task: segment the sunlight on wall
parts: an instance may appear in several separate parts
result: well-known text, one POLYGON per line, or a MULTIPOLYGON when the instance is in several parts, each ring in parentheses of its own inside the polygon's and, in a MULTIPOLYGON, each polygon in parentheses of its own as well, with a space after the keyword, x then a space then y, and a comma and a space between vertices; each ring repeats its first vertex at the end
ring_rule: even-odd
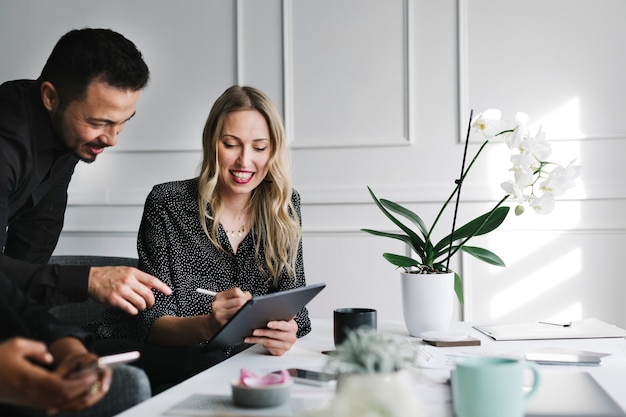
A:
POLYGON ((583 139, 585 135, 580 128, 580 101, 579 97, 574 97, 560 107, 542 117, 534 118, 533 115, 529 115, 531 118, 530 128, 533 133, 541 126, 548 140, 561 139, 583 139))
POLYGON ((565 309, 546 319, 546 321, 555 323, 564 322, 583 319, 582 314, 582 303, 578 302, 565 309))
POLYGON ((572 278, 581 271, 582 267, 581 262, 581 249, 577 248, 572 250, 548 264, 540 268, 532 275, 522 279, 520 281, 497 294, 494 295, 490 304, 490 316, 497 320, 508 313, 523 306, 534 298, 546 292, 572 278))

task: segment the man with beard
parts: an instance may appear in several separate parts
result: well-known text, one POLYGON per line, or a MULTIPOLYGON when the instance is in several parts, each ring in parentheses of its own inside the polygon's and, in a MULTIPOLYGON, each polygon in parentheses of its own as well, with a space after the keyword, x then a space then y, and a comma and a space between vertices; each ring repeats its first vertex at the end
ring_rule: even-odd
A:
POLYGON ((132 42, 110 29, 86 29, 69 31, 58 41, 38 79, 9 81, 0 86, 0 250, 0 270, 38 302, 50 306, 85 300, 88 296, 134 315, 155 303, 152 288, 169 295, 172 290, 156 278, 135 268, 114 266, 100 267, 47 265, 49 259, 56 246, 62 228, 67 202, 67 191, 75 166, 81 160, 91 164, 108 146, 114 146, 126 122, 134 116, 136 103, 149 78, 149 70, 140 53, 132 42))

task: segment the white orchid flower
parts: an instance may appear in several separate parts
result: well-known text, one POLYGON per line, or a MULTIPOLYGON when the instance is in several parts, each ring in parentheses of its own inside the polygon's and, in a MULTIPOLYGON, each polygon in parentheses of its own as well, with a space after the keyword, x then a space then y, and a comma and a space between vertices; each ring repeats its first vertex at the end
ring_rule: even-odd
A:
POLYGON ((581 175, 582 171, 582 167, 579 165, 575 165, 573 164, 577 161, 575 159, 570 162, 566 168, 567 173, 570 177, 573 180, 581 175))
POLYGON ((530 202, 530 206, 534 209, 536 213, 544 215, 551 213, 554 209, 555 203, 554 195, 551 193, 546 193, 539 197, 534 199, 530 202))
POLYGON ((525 154, 519 153, 521 154, 512 155, 510 160, 513 164, 512 170, 514 171, 518 169, 527 169, 533 171, 537 171, 541 166, 541 162, 539 161, 533 156, 529 154, 525 154))
POLYGON ((511 149, 518 148, 524 139, 529 136, 528 124, 529 118, 528 114, 521 112, 517 112, 515 118, 515 124, 509 128, 506 128, 505 132, 500 137, 507 145, 511 149))
POLYGON ((522 204, 524 201, 524 195, 522 190, 517 183, 510 180, 502 183, 501 187, 505 192, 516 200, 517 200, 518 204, 522 204))
POLYGON ((540 189, 544 192, 553 194, 555 196, 561 196, 566 190, 575 186, 574 180, 580 175, 580 166, 575 166, 571 164, 567 167, 558 167, 550 172, 547 179, 540 185, 540 189))
POLYGON ((519 124, 517 125, 522 126, 526 127, 530 118, 529 117, 526 113, 522 112, 517 112, 515 116, 515 121, 519 124))
POLYGON ((472 123, 472 127, 476 130, 480 131, 483 135, 485 139, 490 140, 494 138, 497 134, 503 131, 505 126, 505 122, 501 120, 501 114, 500 110, 496 109, 488 109, 482 113, 477 116, 472 123))
POLYGON ((544 133, 540 131, 535 137, 530 137, 523 140, 519 147, 520 151, 525 154, 529 154, 534 156, 537 160, 541 161, 545 161, 549 158, 552 153, 552 148, 550 143, 546 141, 544 133))
POLYGON ((530 167, 522 167, 514 170, 515 176, 515 184, 521 188, 524 188, 532 185, 535 179, 534 169, 533 171, 530 167))

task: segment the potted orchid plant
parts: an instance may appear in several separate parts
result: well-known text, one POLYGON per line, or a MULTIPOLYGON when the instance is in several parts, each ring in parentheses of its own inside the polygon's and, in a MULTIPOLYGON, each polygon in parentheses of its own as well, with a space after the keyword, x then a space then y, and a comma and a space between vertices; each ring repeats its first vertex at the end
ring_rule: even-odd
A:
MULTIPOLYGON (((455 181, 456 185, 436 216, 429 228, 421 217, 407 208, 390 200, 378 198, 369 186, 369 192, 377 206, 402 232, 393 233, 367 229, 360 229, 370 234, 399 240, 408 245, 414 257, 384 252, 383 257, 392 264, 403 269, 405 274, 446 274, 450 276, 458 300, 462 306, 464 302, 462 280, 458 273, 450 270, 449 263, 452 256, 461 251, 492 265, 505 266, 501 258, 488 249, 467 245, 473 237, 490 233, 501 225, 511 209, 506 202, 515 202, 515 215, 521 215, 527 205, 540 214, 549 214, 554 207, 555 198, 574 186, 574 181, 580 174, 580 167, 572 161, 567 167, 550 161, 551 147, 540 127, 534 135, 529 130, 527 114, 518 113, 512 123, 502 120, 500 110, 490 109, 474 117, 470 114, 460 178, 455 181), (503 142, 515 152, 511 157, 513 177, 500 185, 505 194, 489 211, 457 228, 456 221, 462 184, 486 145, 495 140, 503 142), (454 214, 449 234, 435 241, 435 230, 445 210, 451 207, 454 199, 454 214), (470 132, 476 132, 483 136, 483 142, 470 162, 465 166, 470 132)), ((404 304, 410 303, 403 293, 404 304)), ((405 322, 408 313, 405 306, 405 322)))

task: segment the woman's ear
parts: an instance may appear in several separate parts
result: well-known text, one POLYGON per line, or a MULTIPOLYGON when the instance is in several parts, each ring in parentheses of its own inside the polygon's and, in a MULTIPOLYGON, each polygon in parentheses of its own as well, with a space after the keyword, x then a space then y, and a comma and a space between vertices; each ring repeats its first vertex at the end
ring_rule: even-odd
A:
POLYGON ((45 108, 50 112, 56 110, 59 106, 59 98, 55 88, 53 84, 47 81, 43 81, 41 85, 40 90, 42 101, 45 108))

